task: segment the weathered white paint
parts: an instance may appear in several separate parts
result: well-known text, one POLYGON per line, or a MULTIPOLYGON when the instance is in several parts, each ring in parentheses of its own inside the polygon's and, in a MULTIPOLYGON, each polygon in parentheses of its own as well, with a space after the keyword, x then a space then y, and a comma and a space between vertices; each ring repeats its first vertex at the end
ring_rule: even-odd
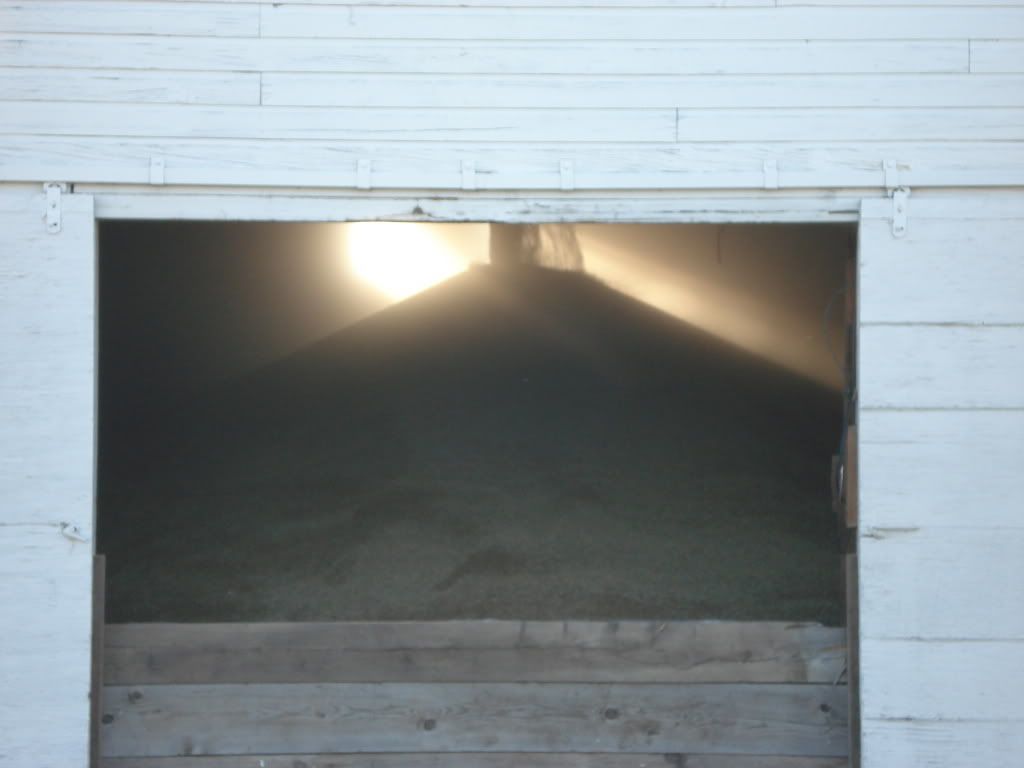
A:
MULTIPOLYGON (((177 72, 171 77, 156 71, 130 70, 117 71, 102 69, 82 70, 41 67, 27 70, 0 69, 0 100, 9 101, 81 102, 96 101, 103 102, 256 105, 260 103, 260 77, 259 73, 205 72, 177 72)), ((981 97, 983 102, 994 100, 981 97)))
POLYGON ((1024 218, 1024 4, 1018 0, 723 0, 364 0, 354 5, 344 0, 0 0, 0 315, 5 371, 0 383, 0 587, 5 613, 28 631, 0 639, 1 706, 0 757, 8 765, 83 766, 90 548, 59 536, 56 523, 69 520, 91 531, 92 221, 83 193, 96 192, 99 216, 131 218, 493 220, 510 221, 852 221, 862 198, 860 404, 862 634, 865 642, 864 766, 1016 766, 1024 749, 1021 710, 997 675, 1020 676, 1019 469, 1024 453, 1022 222, 1024 218), (63 234, 44 237, 38 185, 46 180, 76 183, 77 194, 65 197, 63 234), (892 238, 885 187, 912 187, 907 238, 892 238), (463 192, 463 168, 472 166, 475 193, 463 192), (563 163, 572 164, 572 189, 564 191, 563 163))
MULTIPOLYGON (((952 410, 862 410, 859 427, 861 472, 873 480, 861 488, 860 522, 863 526, 907 528, 922 524, 942 528, 973 526, 985 528, 1024 528, 1020 497, 1021 468, 1024 463, 1024 411, 960 409, 952 410)), ((957 570, 951 561, 951 573, 957 570)))
POLYGON ((633 143, 499 145, 480 142, 397 142, 385 145, 370 142, 276 141, 141 138, 45 137, 18 135, 0 139, 0 179, 15 181, 34 180, 39 176, 97 183, 150 184, 150 160, 156 156, 164 161, 164 183, 171 185, 349 188, 358 187, 360 160, 370 160, 368 183, 373 189, 462 189, 462 159, 473 157, 477 190, 561 190, 560 161, 572 161, 576 190, 733 190, 765 187, 765 160, 774 160, 779 189, 870 188, 880 194, 885 183, 884 158, 899 156, 899 179, 915 188, 973 186, 981 184, 1024 185, 1024 142, 1002 142, 984 146, 969 142, 935 142, 910 146, 890 142, 792 145, 788 143, 639 144, 633 143))
POLYGON ((985 327, 970 325, 899 325, 862 325, 860 332, 860 352, 865 361, 885 361, 885 365, 862 365, 860 379, 861 406, 868 408, 1024 408, 1024 389, 1021 385, 1021 376, 1024 369, 1024 324, 985 327))
MULTIPOLYGON (((1018 520, 1013 528, 970 528, 971 519, 962 519, 960 528, 933 526, 922 520, 919 528, 888 524, 886 528, 867 527, 861 539, 859 555, 862 570, 871 574, 861 586, 861 617, 875 638, 986 639, 1015 639, 1024 637, 1024 575, 1024 559, 1018 556, 1024 546, 1024 526, 1018 520), (962 563, 973 552, 987 564, 983 569, 962 563)), ((898 682, 904 671, 882 656, 873 660, 883 669, 893 664, 898 682)), ((971 663, 979 664, 985 657, 980 645, 971 663)), ((884 706, 884 697, 873 705, 884 706)))
POLYGON ((1024 453, 1024 397, 1019 383, 1024 366, 1024 314, 1019 297, 1024 294, 1024 266, 1018 246, 1024 210, 1017 195, 984 193, 940 199, 911 198, 908 236, 897 240, 883 219, 891 203, 865 201, 860 244, 860 514, 859 549, 862 753, 864 766, 1010 766, 1019 763, 1024 707, 1013 688, 1024 672, 1024 525, 1019 497, 1019 469, 1024 453))
POLYGON ((10 190, 0 197, 0 473, 0 689, 0 766, 84 766, 88 755, 92 573, 92 544, 62 536, 61 524, 71 524, 90 540, 93 524, 94 232, 92 197, 63 195, 61 206, 61 234, 48 235, 44 221, 44 197, 37 191, 10 190))
POLYGON ((58 59, 68 68, 86 67, 140 69, 281 72, 544 74, 730 74, 851 73, 965 73, 969 71, 969 45, 965 37, 946 41, 773 41, 755 40, 663 42, 587 41, 560 43, 549 41, 425 41, 404 45, 397 41, 340 42, 322 39, 256 38, 166 37, 121 35, 114 40, 104 35, 59 35, 42 33, 0 34, 0 66, 51 66, 58 59))

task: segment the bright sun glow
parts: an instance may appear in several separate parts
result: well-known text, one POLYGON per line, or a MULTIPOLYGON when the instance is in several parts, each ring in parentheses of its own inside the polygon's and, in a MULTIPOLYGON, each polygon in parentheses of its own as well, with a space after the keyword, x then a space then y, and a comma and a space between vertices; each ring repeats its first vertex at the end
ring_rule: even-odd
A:
POLYGON ((362 222, 349 224, 347 228, 347 256, 352 269, 356 275, 396 301, 404 299, 458 274, 467 268, 466 263, 454 249, 425 225, 413 223, 362 222))

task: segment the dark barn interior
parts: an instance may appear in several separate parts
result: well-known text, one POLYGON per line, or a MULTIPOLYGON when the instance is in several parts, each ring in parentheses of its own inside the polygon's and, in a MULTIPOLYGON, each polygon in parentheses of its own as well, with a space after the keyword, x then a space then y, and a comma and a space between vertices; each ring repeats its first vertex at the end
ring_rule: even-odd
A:
POLYGON ((100 243, 99 549, 107 558, 107 619, 116 622, 510 619, 713 619, 842 622, 839 549, 830 496, 829 466, 843 435, 843 291, 853 232, 841 226, 569 225, 512 228, 481 225, 356 225, 105 222, 100 243))

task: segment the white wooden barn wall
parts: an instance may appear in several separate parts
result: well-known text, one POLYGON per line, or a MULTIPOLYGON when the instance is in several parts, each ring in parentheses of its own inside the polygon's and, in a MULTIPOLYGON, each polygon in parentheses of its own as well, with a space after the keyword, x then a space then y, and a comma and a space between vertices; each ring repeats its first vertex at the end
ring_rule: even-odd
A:
POLYGON ((877 187, 886 183, 883 162, 895 162, 900 182, 916 186, 1024 185, 1024 4, 1019 0, 650 0, 370 0, 353 5, 335 0, 0 0, 0 180, 141 183, 455 189, 648 189, 877 187))
MULTIPOLYGON (((146 214, 145 184, 220 193, 220 198, 181 198, 180 210, 202 215, 337 217, 336 205, 283 199, 236 206, 225 194, 234 186, 414 191, 438 217, 729 219, 729 210, 680 214, 679 191, 753 195, 764 217, 801 218, 797 201, 775 204, 781 189, 824 198, 877 197, 884 186, 912 186, 910 234, 892 238, 887 201, 867 202, 861 233, 861 553, 864 765, 870 768, 972 765, 1011 768, 1024 752, 1024 704, 1015 687, 1024 676, 1024 534, 1018 475, 1024 460, 1024 257, 1024 201, 1011 187, 1024 187, 1024 0, 649 0, 366 0, 355 6, 332 0, 0 0, 0 623, 0 766, 83 766, 87 749, 90 547, 60 535, 62 521, 91 533, 93 368, 92 197, 112 213, 146 214), (77 183, 79 193, 64 196, 62 233, 46 235, 37 183, 77 183), (500 189, 537 197, 514 208, 476 197, 500 189), (590 191, 617 192, 626 203, 558 200, 590 191)), ((381 198, 346 204, 373 217, 411 212, 381 198)))
POLYGON ((863 759, 865 767, 985 765, 989 768, 1015 768, 1024 756, 1024 703, 1018 693, 1024 670, 1024 506, 1019 490, 1024 446, 1024 197, 1010 193, 913 201, 911 222, 905 239, 892 238, 890 201, 865 201, 860 233, 860 611, 863 759))

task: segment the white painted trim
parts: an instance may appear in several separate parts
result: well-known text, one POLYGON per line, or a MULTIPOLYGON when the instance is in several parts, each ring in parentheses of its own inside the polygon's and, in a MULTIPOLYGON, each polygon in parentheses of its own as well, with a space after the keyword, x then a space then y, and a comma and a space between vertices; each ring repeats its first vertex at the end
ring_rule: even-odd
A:
POLYGON ((105 191, 100 187, 89 190, 96 196, 96 212, 99 219, 173 219, 263 221, 348 221, 371 220, 416 221, 589 222, 707 223, 795 223, 856 222, 860 200, 852 197, 781 197, 637 196, 617 197, 589 196, 525 197, 515 196, 487 197, 469 194, 442 197, 425 191, 421 196, 335 196, 264 194, 127 193, 120 191, 105 191))

